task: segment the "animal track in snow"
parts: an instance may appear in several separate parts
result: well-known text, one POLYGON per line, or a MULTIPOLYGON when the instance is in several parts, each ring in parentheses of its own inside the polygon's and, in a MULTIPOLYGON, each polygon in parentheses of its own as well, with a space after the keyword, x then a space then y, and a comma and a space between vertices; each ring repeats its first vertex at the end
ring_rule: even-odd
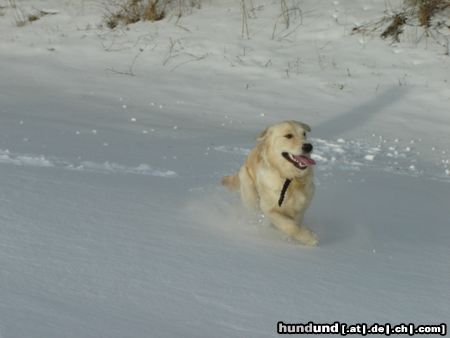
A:
POLYGON ((160 170, 152 168, 149 164, 141 164, 137 166, 129 166, 111 162, 106 162, 100 163, 89 161, 72 162, 64 159, 53 157, 47 157, 43 155, 19 154, 5 150, 0 149, 0 163, 20 166, 41 167, 49 167, 80 171, 108 174, 126 174, 145 175, 161 177, 176 177, 177 173, 170 170, 160 170))

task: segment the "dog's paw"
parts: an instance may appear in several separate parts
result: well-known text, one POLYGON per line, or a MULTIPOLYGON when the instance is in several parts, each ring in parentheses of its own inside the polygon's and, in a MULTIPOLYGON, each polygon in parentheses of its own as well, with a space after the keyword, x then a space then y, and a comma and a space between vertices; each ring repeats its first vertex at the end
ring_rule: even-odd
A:
POLYGON ((318 244, 318 238, 316 234, 310 230, 304 227, 300 228, 298 233, 293 237, 302 244, 308 246, 317 246, 318 244))

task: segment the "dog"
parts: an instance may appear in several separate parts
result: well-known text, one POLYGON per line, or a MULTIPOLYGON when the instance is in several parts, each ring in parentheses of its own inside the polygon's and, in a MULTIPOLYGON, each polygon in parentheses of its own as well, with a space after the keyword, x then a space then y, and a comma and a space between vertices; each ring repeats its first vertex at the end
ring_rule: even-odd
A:
POLYGON ((313 178, 313 168, 315 161, 310 157, 313 147, 307 140, 307 132, 311 131, 310 125, 297 121, 285 121, 266 128, 257 139, 257 145, 249 154, 239 171, 233 175, 223 177, 221 183, 230 190, 235 191, 239 190, 243 204, 247 207, 260 209, 275 227, 302 244, 315 247, 318 243, 318 237, 310 230, 302 225, 303 216, 314 195, 315 189, 313 178))

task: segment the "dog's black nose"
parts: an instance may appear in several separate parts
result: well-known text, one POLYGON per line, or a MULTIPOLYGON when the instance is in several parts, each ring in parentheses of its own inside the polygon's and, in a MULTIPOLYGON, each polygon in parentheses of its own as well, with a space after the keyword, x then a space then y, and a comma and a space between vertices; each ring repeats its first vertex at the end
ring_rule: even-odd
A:
POLYGON ((309 143, 305 143, 304 145, 303 143, 302 149, 305 153, 309 153, 313 150, 313 146, 309 143))

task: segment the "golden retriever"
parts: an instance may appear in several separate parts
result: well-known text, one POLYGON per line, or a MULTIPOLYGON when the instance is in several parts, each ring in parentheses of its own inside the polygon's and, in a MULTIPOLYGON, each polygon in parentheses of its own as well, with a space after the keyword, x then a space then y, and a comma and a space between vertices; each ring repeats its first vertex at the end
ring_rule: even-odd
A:
POLYGON ((309 125, 296 121, 287 121, 271 126, 262 132, 257 139, 258 143, 248 156, 244 164, 236 174, 223 177, 222 184, 231 190, 239 190, 244 205, 250 208, 259 208, 277 228, 304 245, 315 246, 318 242, 317 236, 310 230, 301 224, 303 216, 313 197, 315 189, 313 181, 313 172, 312 167, 316 162, 310 157, 313 147, 307 140, 306 133, 311 131, 309 125))

